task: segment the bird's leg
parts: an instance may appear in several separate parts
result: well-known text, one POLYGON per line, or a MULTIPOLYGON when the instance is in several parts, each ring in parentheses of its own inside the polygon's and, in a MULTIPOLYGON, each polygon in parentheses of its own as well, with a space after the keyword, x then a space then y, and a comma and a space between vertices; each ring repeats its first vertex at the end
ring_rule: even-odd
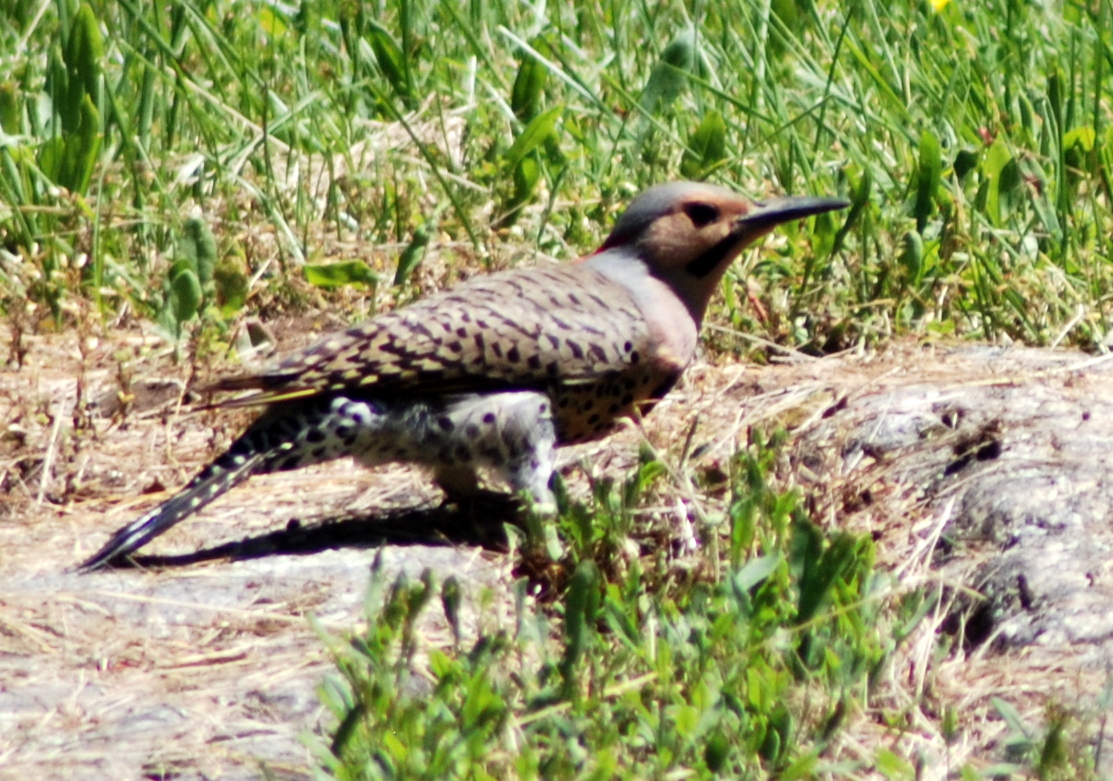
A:
POLYGON ((454 447, 444 449, 447 456, 435 465, 438 482, 452 498, 475 493, 474 477, 476 466, 485 466, 507 481, 513 491, 527 493, 535 510, 547 513, 555 512, 555 500, 549 485, 555 462, 556 431, 549 396, 538 391, 517 391, 459 398, 448 404, 448 417, 452 419, 454 447))
POLYGON ((511 403, 506 406, 502 423, 502 436, 508 444, 506 458, 501 464, 501 470, 515 492, 526 492, 532 500, 534 511, 552 515, 556 510, 555 498, 550 486, 555 464, 556 431, 549 397, 539 393, 523 393, 511 403))

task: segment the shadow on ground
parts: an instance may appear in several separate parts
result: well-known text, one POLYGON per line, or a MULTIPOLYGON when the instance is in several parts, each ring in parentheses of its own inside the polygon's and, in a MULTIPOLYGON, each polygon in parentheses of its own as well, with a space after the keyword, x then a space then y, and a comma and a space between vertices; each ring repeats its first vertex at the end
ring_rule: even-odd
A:
POLYGON ((381 546, 471 546, 498 553, 506 552, 507 544, 503 523, 520 525, 512 501, 484 502, 482 508, 443 505, 431 508, 405 509, 370 515, 350 516, 306 523, 294 518, 281 530, 247 537, 184 554, 166 555, 136 554, 114 565, 117 570, 135 567, 145 569, 176 568, 217 560, 238 561, 285 555, 309 555, 346 548, 373 548, 381 546))

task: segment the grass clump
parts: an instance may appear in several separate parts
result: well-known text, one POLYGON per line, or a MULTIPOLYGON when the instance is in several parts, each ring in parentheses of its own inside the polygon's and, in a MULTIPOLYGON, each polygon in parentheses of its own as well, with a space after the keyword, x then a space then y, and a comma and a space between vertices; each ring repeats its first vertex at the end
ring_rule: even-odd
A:
MULTIPOLYGON (((864 707, 872 679, 894 642, 882 619, 885 580, 872 571, 872 542, 850 534, 823 535, 791 495, 774 490, 757 454, 738 457, 734 501, 721 542, 680 557, 589 558, 570 553, 563 563, 566 585, 548 605, 530 598, 527 580, 520 580, 514 622, 504 627, 480 617, 475 627, 462 624, 461 586, 453 580, 438 585, 427 570, 417 583, 402 577, 388 585, 377 568, 368 604, 368 628, 346 644, 332 641, 339 673, 324 686, 323 698, 339 722, 329 745, 315 744, 325 775, 340 778, 482 778, 807 777, 830 764, 840 723, 864 707), (439 594, 446 633, 439 644, 422 632, 439 594), (722 549, 724 561, 710 561, 722 549)), ((600 539, 594 551, 623 549, 624 539, 600 539)), ((625 503, 605 494, 612 508, 625 503)))
MULTIPOLYGON (((680 176, 716 180, 759 196, 770 192, 840 194, 853 201, 851 210, 788 228, 774 248, 740 263, 711 319, 760 338, 818 352, 907 332, 1105 348, 1110 270, 1112 133, 1109 99, 1111 5, 946 2, 895 5, 782 2, 721 8, 715 4, 561 3, 538 5, 391 0, 372 3, 171 2, 156 4, 18 0, 0 22, 0 196, 1 280, 5 308, 30 300, 34 327, 69 323, 76 297, 92 298, 106 323, 127 312, 155 322, 197 295, 192 279, 173 273, 177 246, 198 214, 214 229, 220 258, 236 273, 223 305, 192 321, 185 335, 207 325, 222 333, 244 304, 273 311, 333 301, 362 314, 375 308, 302 274, 303 263, 360 262, 356 296, 402 295, 471 267, 507 264, 524 250, 567 259, 595 247, 620 207, 639 189, 680 176), (429 257, 443 261, 449 273, 431 281, 413 273, 429 257), (366 286, 372 275, 394 286, 366 286)), ((761 355, 749 342, 717 338, 718 345, 761 355)))

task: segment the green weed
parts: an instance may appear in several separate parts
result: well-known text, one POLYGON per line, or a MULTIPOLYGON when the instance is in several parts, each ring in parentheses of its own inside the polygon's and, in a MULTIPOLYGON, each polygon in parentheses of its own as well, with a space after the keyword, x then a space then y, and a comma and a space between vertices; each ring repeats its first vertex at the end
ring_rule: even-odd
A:
MULTIPOLYGON (((871 679, 893 644, 880 618, 883 605, 869 540, 846 534, 823 535, 790 498, 768 485, 744 511, 732 511, 729 538, 739 538, 738 525, 749 526, 749 554, 738 565, 723 567, 721 578, 678 579, 668 566, 648 571, 639 556, 616 568, 613 556, 636 531, 605 523, 591 546, 578 539, 562 564, 569 575, 557 601, 545 608, 527 598, 528 582, 520 581, 514 625, 500 626, 480 618, 474 637, 460 629, 460 585, 450 580, 440 588, 445 619, 453 632, 438 643, 421 636, 422 612, 433 608, 437 587, 429 571, 415 584, 402 577, 388 584, 377 562, 367 615, 368 629, 347 643, 331 639, 339 673, 322 688, 322 696, 339 723, 329 745, 310 738, 326 775, 339 778, 483 778, 806 777, 821 771, 841 721, 865 705, 871 679)), ((753 453, 738 456, 736 492, 751 498, 754 481, 765 479, 763 447, 755 445, 753 453)), ((590 512, 595 518, 630 509, 611 486, 598 489, 590 512)), ((705 561, 684 564, 701 573, 714 571, 705 561)), ((703 559, 715 548, 706 545, 696 556, 703 559)))

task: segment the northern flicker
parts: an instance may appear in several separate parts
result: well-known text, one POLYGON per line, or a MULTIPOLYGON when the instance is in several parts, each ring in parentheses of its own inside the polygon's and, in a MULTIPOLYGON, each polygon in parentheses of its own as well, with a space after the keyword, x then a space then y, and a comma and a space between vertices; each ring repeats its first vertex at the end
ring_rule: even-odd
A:
POLYGON ((515 492, 527 492, 541 510, 551 510, 554 447, 600 439, 623 417, 646 413, 671 389, 693 357, 705 308, 725 271, 738 253, 780 224, 848 206, 843 200, 819 197, 793 197, 754 202, 722 187, 681 181, 650 188, 631 203, 599 250, 577 263, 514 270, 476 277, 448 290, 327 337, 260 373, 217 382, 216 391, 251 391, 224 406, 263 406, 261 416, 227 450, 166 502, 122 529, 80 567, 88 571, 122 559, 251 475, 291 469, 350 455, 365 465, 407 461, 428 467, 450 499, 464 499, 478 492, 480 467, 502 477, 515 492))

